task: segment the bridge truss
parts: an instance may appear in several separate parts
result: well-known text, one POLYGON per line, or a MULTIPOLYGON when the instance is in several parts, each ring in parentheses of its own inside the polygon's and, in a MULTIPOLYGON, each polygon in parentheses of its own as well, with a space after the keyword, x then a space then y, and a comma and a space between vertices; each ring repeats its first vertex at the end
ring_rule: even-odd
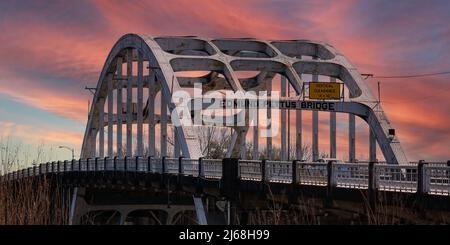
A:
MULTIPOLYGON (((355 161, 355 116, 362 118, 370 127, 370 160, 376 160, 376 141, 387 162, 394 164, 408 164, 407 159, 398 138, 395 134, 388 119, 372 94, 366 82, 354 66, 343 55, 330 45, 324 43, 305 40, 281 41, 271 41, 252 39, 213 39, 197 37, 154 37, 145 35, 127 34, 119 39, 108 55, 98 81, 83 141, 81 158, 139 156, 183 156, 187 158, 198 158, 203 156, 195 126, 189 125, 174 126, 173 122, 179 119, 180 113, 171 96, 178 91, 193 89, 195 83, 201 83, 203 92, 213 91, 254 92, 267 91, 269 96, 275 83, 274 77, 279 75, 281 82, 281 100, 305 101, 302 76, 306 74, 312 75, 312 79, 317 81, 320 76, 328 76, 331 82, 342 81, 348 91, 348 98, 345 102, 337 101, 334 111, 330 111, 330 157, 336 157, 336 112, 349 113, 349 162, 355 161), (168 152, 168 128, 174 132, 172 152, 168 152), (256 75, 244 78, 239 77, 241 72, 249 72, 256 75), (286 94, 286 86, 293 89, 294 95, 286 94), (158 140, 155 132, 157 125, 160 131, 158 140), (147 132, 147 139, 143 138, 144 127, 147 132), (159 140, 159 153, 155 148, 159 140)), ((243 152, 249 125, 232 127, 233 134, 226 157, 244 157, 243 152)), ((312 110, 312 156, 314 161, 319 158, 318 111, 310 107, 303 110, 312 110)), ((296 110, 295 136, 296 158, 302 160, 302 110, 296 110)), ((286 110, 281 110, 281 141, 286 142, 286 110)), ((253 127, 253 157, 258 160, 258 127, 253 127)), ((272 140, 268 137, 267 142, 268 158, 271 159, 272 140)), ((286 160, 287 150, 282 142, 282 160, 286 160)), ((267 119, 271 119, 271 110, 267 110, 267 119)))

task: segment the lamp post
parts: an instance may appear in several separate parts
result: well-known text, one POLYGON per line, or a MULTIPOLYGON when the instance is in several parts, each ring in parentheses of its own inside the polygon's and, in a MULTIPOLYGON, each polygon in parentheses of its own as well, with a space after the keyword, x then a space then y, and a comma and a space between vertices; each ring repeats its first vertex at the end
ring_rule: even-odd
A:
POLYGON ((59 146, 58 148, 66 149, 71 151, 72 153, 72 159, 75 159, 74 154, 74 149, 67 146, 59 146))

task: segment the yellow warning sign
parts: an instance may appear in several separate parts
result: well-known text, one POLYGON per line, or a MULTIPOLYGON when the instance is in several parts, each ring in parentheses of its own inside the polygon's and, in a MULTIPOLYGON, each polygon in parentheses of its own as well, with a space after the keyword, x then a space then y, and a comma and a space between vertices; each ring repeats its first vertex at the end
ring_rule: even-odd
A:
POLYGON ((341 96, 340 92, 340 84, 338 83, 318 82, 310 82, 309 85, 309 98, 312 99, 321 99, 319 100, 326 99, 330 99, 339 100, 341 96))

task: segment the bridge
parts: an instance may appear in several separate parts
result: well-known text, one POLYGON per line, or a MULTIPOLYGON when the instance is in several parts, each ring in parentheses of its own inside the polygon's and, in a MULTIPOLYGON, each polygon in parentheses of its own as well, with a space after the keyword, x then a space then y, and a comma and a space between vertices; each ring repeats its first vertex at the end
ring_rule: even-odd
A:
POLYGON ((203 224, 247 222, 249 218, 241 211, 264 206, 268 200, 283 203, 298 203, 299 199, 308 197, 322 199, 324 208, 332 207, 339 200, 350 200, 363 203, 366 210, 375 210, 381 194, 390 202, 400 196, 421 210, 445 210, 449 207, 450 183, 450 163, 409 162, 394 129, 365 81, 355 67, 339 52, 328 44, 306 40, 274 41, 251 39, 215 39, 196 37, 154 37, 145 35, 127 34, 119 39, 109 53, 98 81, 88 118, 80 159, 47 163, 6 174, 2 178, 16 193, 21 189, 20 184, 27 181, 32 183, 49 180, 50 188, 61 195, 50 194, 51 200, 58 203, 64 224, 102 223, 140 223, 144 212, 154 223, 167 224, 176 223, 183 219, 187 222, 203 224), (217 159, 207 159, 198 131, 213 127, 227 130, 231 133, 224 155, 217 159), (336 113, 348 113, 348 163, 337 160, 336 113), (361 118, 369 127, 369 159, 365 162, 356 160, 356 117, 361 118), (329 114, 329 159, 322 160, 319 149, 319 114, 329 114), (312 112, 312 158, 308 160, 302 147, 303 129, 302 113, 312 112), (313 97, 313 87, 318 82, 337 88, 337 97, 313 97), (276 120, 280 121, 280 156, 274 156, 273 138, 277 135, 276 120), (295 147, 290 147, 291 128, 295 131, 295 147), (380 149, 385 161, 377 161, 377 144, 380 149), (265 156, 261 154, 262 138, 266 141, 265 156), (291 110, 295 112, 295 126, 291 127, 291 110), (190 213, 195 219, 184 217, 183 213, 190 213), (252 149, 246 149, 250 141, 252 149), (312 83, 305 82, 310 76, 312 83))

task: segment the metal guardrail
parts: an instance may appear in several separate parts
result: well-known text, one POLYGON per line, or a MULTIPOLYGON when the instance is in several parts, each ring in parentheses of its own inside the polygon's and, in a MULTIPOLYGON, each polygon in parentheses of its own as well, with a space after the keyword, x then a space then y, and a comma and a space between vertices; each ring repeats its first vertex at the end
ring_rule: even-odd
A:
POLYGON ((200 172, 202 177, 214 179, 218 179, 222 178, 222 160, 220 159, 203 159, 201 160, 202 168, 200 172))
MULTIPOLYGON (((78 160, 51 162, 9 173, 4 177, 9 181, 34 176, 43 175, 51 173, 60 174, 72 172, 111 171, 142 172, 173 174, 181 174, 187 176, 200 177, 208 179, 222 179, 222 159, 212 159, 162 158, 149 157, 118 158, 109 158, 83 159, 78 160)), ((327 186, 330 179, 332 186, 344 188, 369 189, 370 168, 368 163, 332 163, 330 171, 328 163, 290 161, 248 160, 239 160, 239 179, 253 181, 260 181, 291 184, 295 179, 296 184, 305 185, 327 186), (332 176, 328 176, 330 172, 332 176)), ((421 164, 399 165, 391 165, 383 163, 376 163, 373 168, 373 188, 378 190, 398 192, 407 192, 414 193, 418 191, 432 195, 445 195, 450 196, 450 165, 443 163, 422 164, 422 168, 417 167, 421 164)))

